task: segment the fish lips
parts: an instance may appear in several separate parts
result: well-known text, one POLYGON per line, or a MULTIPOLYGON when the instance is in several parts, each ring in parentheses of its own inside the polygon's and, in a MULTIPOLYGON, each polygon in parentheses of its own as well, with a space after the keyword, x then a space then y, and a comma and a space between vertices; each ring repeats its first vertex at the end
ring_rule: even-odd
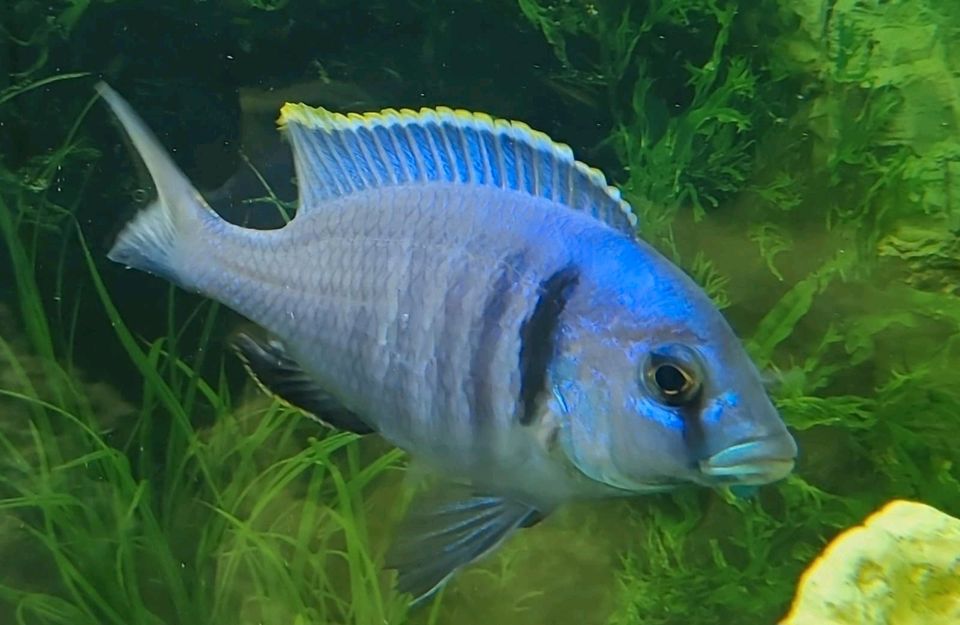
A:
POLYGON ((768 437, 748 440, 734 444, 709 457, 699 461, 698 466, 700 473, 712 482, 728 485, 734 484, 745 485, 760 485, 780 480, 789 475, 795 466, 797 451, 792 437, 768 437))

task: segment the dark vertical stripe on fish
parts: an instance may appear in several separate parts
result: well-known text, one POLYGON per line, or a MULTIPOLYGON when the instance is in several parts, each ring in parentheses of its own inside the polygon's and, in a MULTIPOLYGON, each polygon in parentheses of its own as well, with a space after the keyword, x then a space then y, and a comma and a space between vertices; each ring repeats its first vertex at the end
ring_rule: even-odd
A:
POLYGON ((531 424, 535 418, 538 398, 545 390, 547 369, 555 352, 559 319, 579 280, 579 270, 574 266, 566 266, 551 275, 541 283, 537 302, 532 312, 522 325, 520 331, 520 348, 519 361, 521 377, 520 400, 522 411, 520 415, 520 424, 525 425, 531 424))
POLYGON ((509 307, 509 301, 520 272, 525 262, 523 252, 518 252, 508 256, 500 263, 498 272, 491 285, 483 306, 474 351, 470 365, 470 379, 473 380, 471 414, 478 424, 490 422, 495 418, 495 377, 498 373, 493 370, 498 346, 502 338, 499 333, 503 331, 503 319, 509 307))

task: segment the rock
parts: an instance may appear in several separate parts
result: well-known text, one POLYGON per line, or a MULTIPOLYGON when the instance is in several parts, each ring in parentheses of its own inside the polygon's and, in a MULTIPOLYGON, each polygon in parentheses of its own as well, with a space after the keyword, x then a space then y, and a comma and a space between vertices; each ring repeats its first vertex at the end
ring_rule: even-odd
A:
POLYGON ((863 525, 849 529, 834 540, 803 575, 791 611, 780 625, 957 625, 960 621, 960 520, 927 505, 896 499, 868 518, 863 525))

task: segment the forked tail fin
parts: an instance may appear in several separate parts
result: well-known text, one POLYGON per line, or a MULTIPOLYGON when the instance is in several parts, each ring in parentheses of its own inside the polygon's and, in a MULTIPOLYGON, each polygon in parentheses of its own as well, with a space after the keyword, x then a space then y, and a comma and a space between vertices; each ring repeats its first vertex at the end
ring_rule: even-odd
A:
POLYGON ((193 288, 191 276, 192 264, 188 260, 202 243, 205 236, 215 235, 226 224, 207 204, 199 193, 173 161, 150 130, 123 98, 102 81, 96 87, 123 127, 150 173, 158 193, 158 198, 129 222, 121 232, 107 256, 113 261, 166 278, 186 288, 193 288))

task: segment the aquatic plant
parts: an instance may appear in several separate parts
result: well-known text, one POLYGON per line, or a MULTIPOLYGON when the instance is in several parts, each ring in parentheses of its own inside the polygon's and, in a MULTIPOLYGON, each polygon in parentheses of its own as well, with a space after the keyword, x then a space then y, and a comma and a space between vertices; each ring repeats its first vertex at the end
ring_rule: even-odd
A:
MULTIPOLYGON (((391 104, 416 105, 429 84, 429 97, 530 121, 607 171, 638 210, 644 235, 684 265, 721 304, 769 376, 784 417, 799 434, 802 457, 795 476, 746 500, 727 493, 685 492, 568 511, 515 539, 496 557, 465 573, 427 612, 407 617, 398 598, 381 589, 378 518, 393 515, 392 499, 374 488, 394 481, 400 457, 346 435, 321 432, 267 400, 237 401, 236 366, 222 359, 219 337, 232 322, 227 312, 170 291, 161 314, 145 322, 144 339, 133 334, 127 316, 145 315, 129 291, 141 287, 101 264, 106 211, 143 193, 129 172, 103 183, 104 140, 87 117, 94 100, 84 73, 104 66, 56 62, 89 15, 111 3, 55 2, 51 20, 32 2, 0 6, 1 64, 11 62, 10 45, 29 60, 0 82, 0 251, 13 261, 0 290, 17 321, 0 323, 0 562, 34 562, 0 571, 0 620, 25 623, 292 622, 554 621, 704 625, 723 621, 770 624, 785 613, 799 576, 830 538, 894 496, 922 500, 957 517, 960 476, 956 415, 960 406, 958 211, 960 9, 950 3, 910 0, 898 3, 793 1, 647 0, 642 2, 554 0, 483 3, 386 3, 367 18, 342 3, 337 24, 421 24, 428 34, 406 48, 347 48, 322 60, 326 79, 379 76, 384 64, 401 77, 376 95, 391 104), (524 45, 523 53, 489 49, 499 74, 492 83, 482 63, 454 56, 486 9, 492 39, 524 45), (128 385, 122 400, 92 379, 128 385)), ((231 3, 232 18, 201 2, 205 25, 220 19, 242 50, 290 46, 303 8, 296 2, 231 3)), ((261 72, 299 80, 307 64, 261 72)), ((139 66, 133 56, 110 60, 119 75, 139 66)), ((168 87, 140 82, 137 87, 152 95, 168 87)))
POLYGON ((661 237, 680 207, 691 207, 699 217, 744 188, 751 172, 757 124, 770 112, 763 107, 774 102, 757 102, 758 81, 764 73, 730 42, 738 10, 738 3, 695 0, 671 0, 640 3, 620 2, 540 2, 536 0, 519 0, 526 16, 541 28, 563 65, 556 79, 600 90, 613 115, 609 138, 627 174, 621 185, 634 201, 645 237, 661 237))
MULTIPOLYGON (((214 351, 211 331, 220 314, 215 306, 200 305, 183 321, 170 302, 167 336, 147 342, 133 335, 120 316, 71 213, 55 203, 44 188, 32 187, 7 169, 2 178, 21 181, 0 194, 0 238, 8 251, 25 338, 20 340, 8 319, 0 343, 0 517, 4 530, 0 544, 6 566, 0 579, 0 614, 5 622, 81 623, 316 622, 395 622, 406 609, 396 598, 383 594, 368 536, 369 483, 399 462, 399 451, 363 458, 353 435, 316 433, 281 405, 262 401, 233 405, 222 363, 214 384, 197 374, 206 354, 214 351), (144 381, 136 409, 77 370, 70 356, 71 337, 83 329, 74 307, 62 337, 49 326, 51 316, 36 280, 35 268, 42 264, 44 229, 59 233, 74 232, 97 300, 131 363, 144 381), (203 326, 193 354, 181 354, 184 326, 192 321, 203 326)), ((36 161, 44 170, 57 171, 80 153, 70 132, 63 147, 36 161)))

